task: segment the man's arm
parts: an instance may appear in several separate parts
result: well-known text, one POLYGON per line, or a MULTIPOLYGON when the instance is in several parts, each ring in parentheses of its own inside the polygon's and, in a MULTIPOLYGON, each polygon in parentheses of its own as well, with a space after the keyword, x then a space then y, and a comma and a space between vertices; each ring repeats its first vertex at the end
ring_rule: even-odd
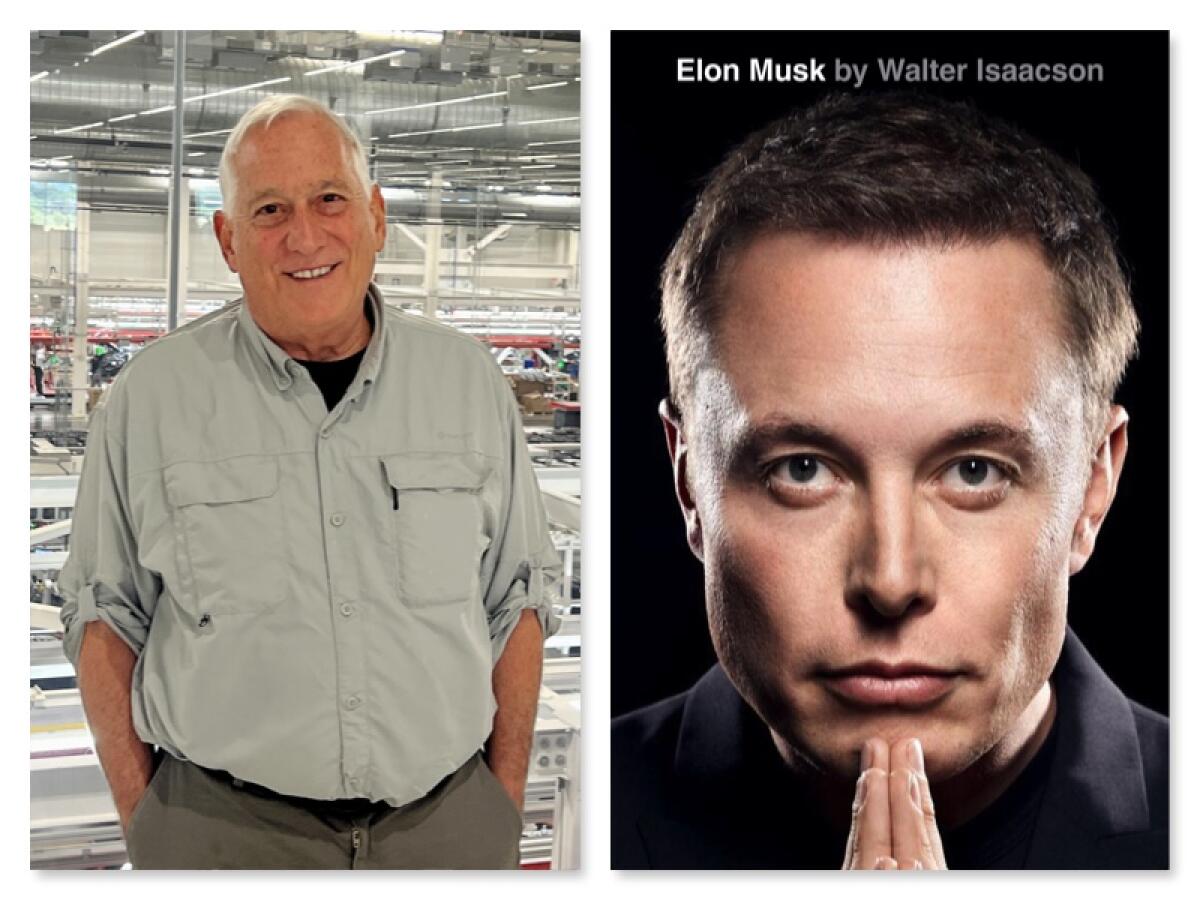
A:
POLYGON ((534 610, 524 609, 493 669, 492 684, 497 707, 493 722, 493 728, 486 747, 486 759, 488 766, 507 791, 518 809, 523 809, 526 779, 542 671, 543 641, 542 627, 534 610))
POLYGON ((151 747, 140 740, 133 726, 131 707, 131 683, 136 657, 132 649, 103 621, 91 621, 86 624, 77 666, 80 694, 99 758, 117 809, 123 831, 127 832, 130 818, 149 782, 153 771, 151 747))

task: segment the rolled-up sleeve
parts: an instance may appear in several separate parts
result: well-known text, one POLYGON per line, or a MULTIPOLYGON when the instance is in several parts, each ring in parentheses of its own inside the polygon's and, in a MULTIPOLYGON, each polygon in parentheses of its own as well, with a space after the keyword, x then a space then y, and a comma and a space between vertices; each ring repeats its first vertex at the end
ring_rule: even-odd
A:
POLYGON ((498 376, 507 420, 504 476, 508 487, 502 506, 499 534, 488 552, 494 563, 485 591, 485 602, 494 663, 498 660, 523 610, 534 609, 546 638, 556 632, 560 624, 553 607, 561 577, 561 562, 550 536, 540 491, 527 450, 520 416, 507 384, 498 376))
POLYGON ((59 586, 65 602, 60 614, 64 629, 64 651, 76 667, 86 623, 103 620, 139 656, 145 644, 151 618, 161 587, 158 578, 138 564, 136 540, 130 519, 129 489, 125 465, 125 446, 110 424, 111 412, 103 405, 93 413, 72 522, 69 556, 60 576, 59 586))

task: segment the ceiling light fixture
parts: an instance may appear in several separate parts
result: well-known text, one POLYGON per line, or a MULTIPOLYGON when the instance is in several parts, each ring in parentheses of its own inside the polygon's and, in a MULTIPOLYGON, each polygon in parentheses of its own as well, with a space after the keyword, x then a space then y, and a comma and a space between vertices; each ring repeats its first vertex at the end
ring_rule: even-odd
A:
POLYGON ((502 96, 508 94, 507 90, 462 97, 405 106, 365 111, 366 116, 443 106, 502 96))
POLYGON ((570 116, 568 117, 560 117, 534 120, 523 122, 513 123, 518 126, 529 126, 543 124, 547 124, 571 121, 577 121, 582 117, 578 116, 570 116))
POLYGON ((245 85, 191 97, 184 99, 184 104, 193 103, 202 100, 249 90, 274 84, 286 82, 291 80, 291 76, 286 76, 245 85))
POLYGON ((580 143, 582 139, 568 139, 566 140, 542 141, 528 142, 526 146, 532 147, 537 146, 547 146, 580 143))
POLYGON ((53 132, 55 135, 64 134, 85 130, 104 124, 103 119, 102 121, 72 127, 63 129, 58 129, 53 132))
POLYGON ((113 48, 121 45, 138 38, 145 34, 145 30, 139 30, 130 33, 122 37, 101 46, 90 53, 89 56, 93 58, 113 48))
POLYGON ((131 113, 111 118, 107 120, 108 123, 112 123, 126 120, 136 118, 138 114, 136 113, 131 113))
POLYGON ((388 138, 396 138, 414 136, 421 136, 433 134, 458 132, 485 129, 504 126, 504 122, 498 122, 478 125, 460 126, 448 128, 414 132, 389 134, 388 138))
POLYGON ((523 165, 519 167, 522 169, 535 169, 556 168, 555 164, 531 164, 529 165, 523 165))
POLYGON ((219 130, 197 133, 191 135, 185 136, 185 140, 191 140, 195 138, 213 136, 229 133, 234 129, 228 128, 219 130))
POLYGON ((553 88, 563 86, 569 84, 570 81, 562 81, 533 85, 526 88, 527 91, 535 91, 553 88))
POLYGON ((411 51, 403 49, 359 60, 325 67, 304 73, 304 77, 309 77, 313 76, 341 70, 403 55, 411 51))
POLYGON ((39 80, 46 77, 50 74, 48 70, 45 70, 35 75, 32 75, 29 80, 31 82, 39 80))

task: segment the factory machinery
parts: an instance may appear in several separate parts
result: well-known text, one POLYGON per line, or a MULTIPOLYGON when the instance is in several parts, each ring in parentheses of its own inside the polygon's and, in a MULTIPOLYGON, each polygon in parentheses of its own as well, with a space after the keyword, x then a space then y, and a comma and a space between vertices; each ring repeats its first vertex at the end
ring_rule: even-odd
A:
MULTIPOLYGON (((56 577, 66 557, 78 475, 67 450, 41 439, 31 444, 31 528, 30 731, 31 867, 41 869, 117 868, 126 864, 127 856, 117 816, 86 725, 73 670, 63 652, 56 577)), ((562 621, 559 632, 547 640, 526 795, 521 853, 522 868, 573 869, 579 865, 580 647, 580 480, 577 433, 538 434, 544 449, 534 458, 555 546, 562 556, 563 570, 555 611, 562 621)))

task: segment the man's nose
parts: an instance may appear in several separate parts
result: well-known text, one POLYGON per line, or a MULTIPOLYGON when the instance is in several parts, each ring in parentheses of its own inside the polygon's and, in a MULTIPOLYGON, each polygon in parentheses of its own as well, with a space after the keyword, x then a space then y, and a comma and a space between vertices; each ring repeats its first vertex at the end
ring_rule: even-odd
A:
POLYGON ((912 484, 903 482, 878 487, 867 494, 851 558, 845 601, 857 610, 888 619, 896 619, 934 604, 934 591, 927 553, 921 539, 916 498, 912 484))
POLYGON ((324 232, 316 218, 316 213, 300 205, 290 218, 286 240, 286 247, 288 251, 304 255, 310 255, 323 247, 324 237, 324 232))

